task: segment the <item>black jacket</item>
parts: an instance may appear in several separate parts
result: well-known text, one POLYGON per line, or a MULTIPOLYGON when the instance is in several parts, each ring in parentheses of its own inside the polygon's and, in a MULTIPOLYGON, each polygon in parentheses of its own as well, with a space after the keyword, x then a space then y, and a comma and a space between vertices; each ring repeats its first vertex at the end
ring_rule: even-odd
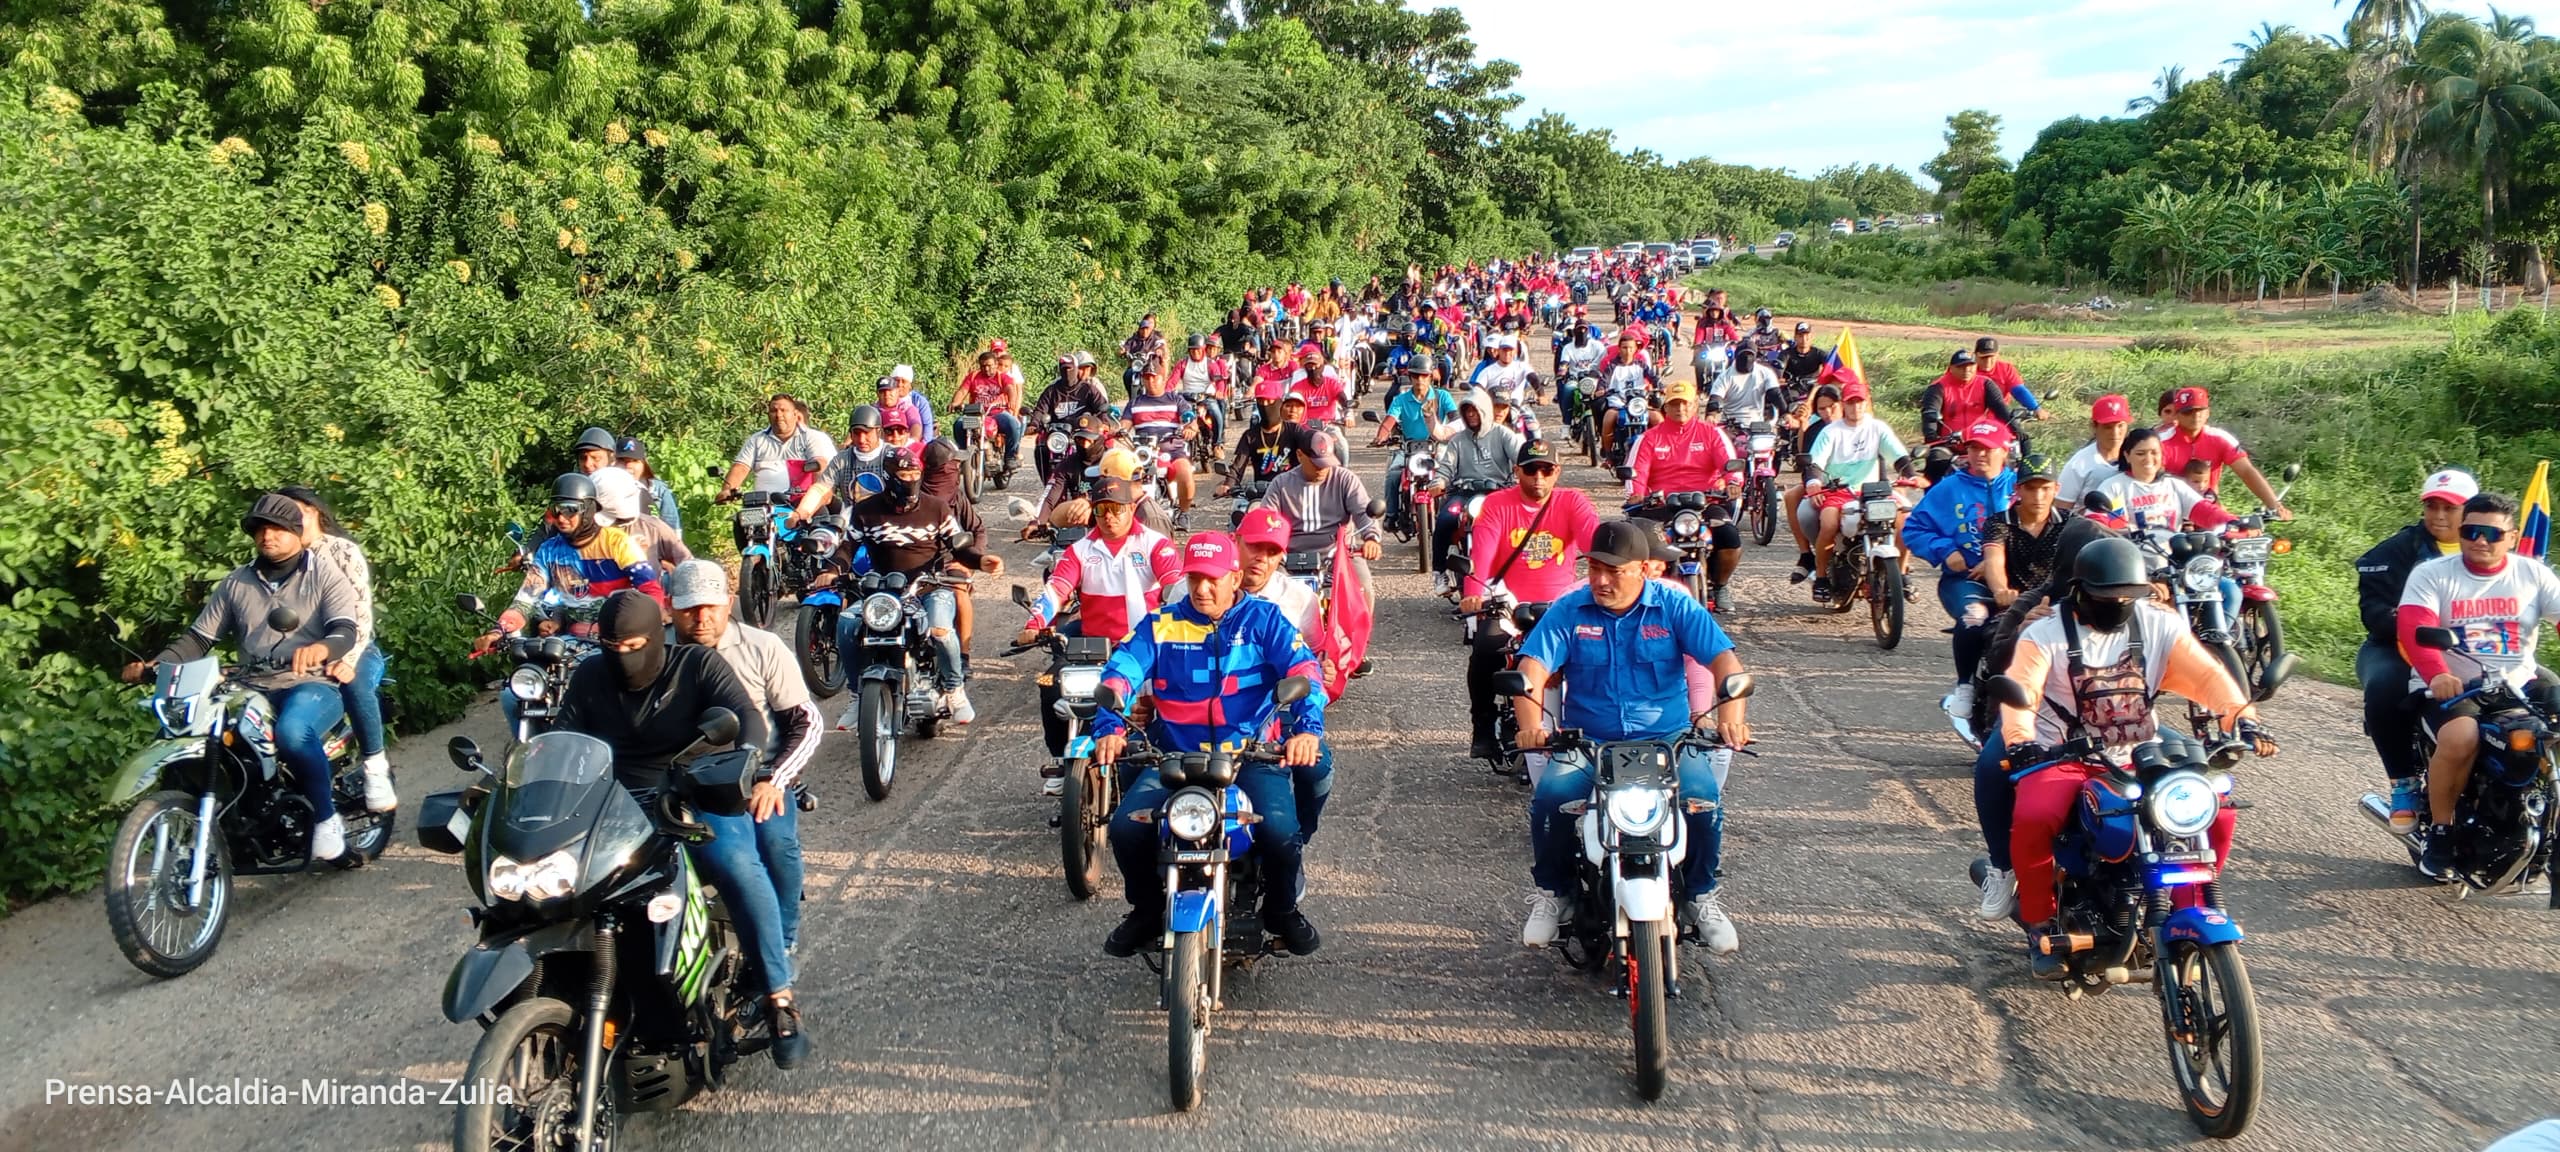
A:
POLYGON ((614 748, 616 778, 627 788, 637 790, 661 788, 675 757, 697 742, 701 715, 712 707, 727 707, 741 718, 740 744, 771 748, 767 718, 755 704, 729 664, 714 649, 690 644, 668 645, 668 659, 657 680, 644 692, 625 692, 618 665, 610 653, 598 654, 579 665, 566 685, 557 728, 595 737, 614 748))
POLYGON ((2442 555, 2434 540, 2421 524, 2410 524, 2378 544, 2357 560, 2360 616, 2368 634, 2368 640, 2389 650, 2397 650, 2396 610, 2409 576, 2416 565, 2442 555))

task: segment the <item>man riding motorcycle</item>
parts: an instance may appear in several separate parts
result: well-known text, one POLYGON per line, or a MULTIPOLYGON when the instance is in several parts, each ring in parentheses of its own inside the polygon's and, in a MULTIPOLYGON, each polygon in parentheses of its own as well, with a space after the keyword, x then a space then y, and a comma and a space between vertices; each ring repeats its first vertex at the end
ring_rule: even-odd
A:
MULTIPOLYGON (((1190 536, 1182 550, 1190 594, 1147 615, 1111 657, 1102 680, 1128 701, 1145 689, 1155 701, 1145 735, 1152 746, 1166 753, 1206 752, 1264 738, 1279 724, 1287 734, 1281 766, 1246 762, 1235 777, 1261 823, 1254 841, 1265 881, 1261 925, 1299 956, 1319 948, 1321 935, 1298 907, 1303 858, 1293 770, 1317 765, 1322 758, 1324 694, 1321 684, 1280 715, 1273 689, 1284 678, 1321 676, 1318 661, 1280 607, 1265 599, 1241 596, 1236 544, 1221 532, 1190 536)), ((1132 910, 1104 941, 1105 953, 1123 958, 1155 947, 1165 931, 1165 871, 1157 865, 1158 833, 1137 814, 1156 812, 1169 791, 1152 768, 1132 781, 1110 823, 1109 838, 1132 910)), ((1099 709, 1094 719, 1095 760, 1114 765, 1127 744, 1128 719, 1109 709, 1099 709)))
POLYGON ((1559 383, 1558 400, 1561 415, 1569 424, 1578 417, 1580 403, 1586 398, 1579 395, 1572 382, 1581 376, 1597 379, 1600 365, 1610 350, 1600 339, 1596 328, 1577 315, 1568 330, 1557 333, 1554 342, 1554 360, 1555 376, 1559 383))
POLYGON ((1871 413, 1871 395, 1865 383, 1853 382, 1842 389, 1840 415, 1818 433, 1805 457, 1807 495, 1815 501, 1819 519, 1815 545, 1813 594, 1816 600, 1828 600, 1833 595, 1827 578, 1834 549, 1838 544, 1843 509, 1856 500, 1860 486, 1883 479, 1883 464, 1890 459, 1897 474, 1908 478, 1913 472, 1909 451, 1889 424, 1871 413))
POLYGON ((1401 445, 1391 458, 1382 484, 1389 506, 1389 521, 1400 523, 1405 511, 1403 485, 1398 481, 1409 461, 1402 444, 1420 441, 1438 442, 1456 433, 1457 403, 1448 390, 1437 385, 1436 371, 1425 361, 1414 361, 1405 367, 1405 378, 1410 387, 1389 399, 1386 415, 1370 445, 1379 448, 1394 439, 1401 445))
POLYGON ((1188 443, 1182 434, 1196 415, 1187 399, 1169 392, 1163 371, 1148 371, 1142 378, 1139 393, 1131 397, 1125 409, 1132 443, 1152 445, 1170 483, 1177 507, 1172 523, 1178 530, 1186 526, 1194 495, 1194 477, 1188 443))
POLYGON ((1776 365, 1777 372, 1790 389, 1810 389, 1828 363, 1831 352, 1814 344, 1812 336, 1812 324, 1800 320, 1794 327, 1792 340, 1782 352, 1776 365))
POLYGON ((715 501, 724 503, 734 498, 752 475, 752 491, 795 492, 805 488, 836 455, 837 447, 827 434, 808 422, 808 410, 798 399, 787 394, 775 394, 769 403, 770 426, 749 435, 735 455, 715 501))
POLYGON ((1627 480, 1628 517, 1668 521, 1677 513, 1662 502, 1663 494, 1686 492, 1712 493, 1725 518, 1707 517, 1712 547, 1709 559, 1710 609, 1723 608, 1725 587, 1740 560, 1741 549, 1736 478, 1726 467, 1737 455, 1721 424, 1698 418, 1695 385, 1675 380, 1663 389, 1663 420, 1643 432, 1627 457, 1634 474, 1627 480))
MULTIPOLYGON (((1628 402, 1651 393, 1659 380, 1649 352, 1643 351, 1641 334, 1631 330, 1621 330, 1615 348, 1598 364, 1598 392, 1590 401, 1606 405, 1609 398, 1616 397, 1628 402)), ((1617 440, 1622 407, 1609 405, 1601 411, 1600 432, 1604 454, 1616 455, 1619 447, 1617 440)))
POLYGON ((1473 493, 1490 493, 1508 485, 1516 462, 1527 440, 1496 417, 1493 400, 1481 389, 1471 389, 1458 400, 1459 428, 1435 450, 1433 544, 1435 594, 1445 593, 1450 586, 1447 576, 1450 548, 1465 517, 1464 497, 1473 493))
POLYGON ((1706 383, 1701 386, 1726 423, 1738 430, 1745 430, 1754 421, 1776 421, 1782 406, 1783 390, 1778 373, 1758 358, 1745 356, 1737 360, 1728 360, 1722 372, 1707 375, 1706 383))
POLYGON ((1966 465, 1932 486, 1906 517, 1903 539, 1911 554, 1941 568, 1937 597, 1953 624, 1953 685, 1940 704, 1967 747, 1979 748, 1980 738, 1972 726, 1976 674, 1997 597, 1994 589, 1982 579, 1983 543, 1987 525, 2011 506, 2016 480, 2007 467, 2009 443, 2005 427, 1986 419, 1965 433, 1966 465))
POLYGON ((841 492, 849 495, 858 492, 858 478, 863 475, 879 475, 886 471, 888 451, 883 439, 882 418, 878 407, 866 404, 856 406, 851 413, 846 443, 822 469, 811 477, 794 508, 793 517, 800 522, 806 522, 828 508, 841 492))
POLYGON ((2023 451, 2028 442, 1998 386, 1976 373, 1974 356, 1961 348, 1951 355, 1949 370, 1930 385, 1921 401, 1921 422, 1923 442, 1932 446, 1955 441, 1977 424, 1989 418, 2008 428, 2014 444, 2023 451))
MULTIPOLYGON (((1516 485, 1488 495, 1472 529, 1470 556, 1476 559, 1462 582, 1461 613, 1480 612, 1489 586, 1499 583, 1518 605, 1547 604, 1559 599, 1576 584, 1575 567, 1601 522, 1589 497, 1579 489, 1558 487, 1559 467, 1545 441, 1522 445, 1515 465, 1516 485)), ((1471 757, 1497 761, 1502 755, 1497 739, 1498 701, 1492 681, 1505 664, 1504 639, 1499 629, 1481 626, 1476 632, 1467 667, 1471 728, 1471 757)))
MULTIPOLYGON (((943 501, 922 491, 922 452, 912 447, 893 456, 882 491, 857 501, 850 510, 848 545, 867 548, 874 572, 906 574, 911 587, 921 578, 938 573, 964 579, 972 566, 993 576, 1003 573, 1003 557, 978 550, 957 514, 943 501)), ((927 636, 934 651, 934 685, 952 724, 970 724, 976 717, 964 685, 965 657, 957 631, 957 595, 951 587, 931 586, 920 593, 926 613, 927 636)), ((847 668, 857 667, 862 614, 847 611, 838 617, 838 647, 847 668)), ((858 723, 858 700, 837 719, 837 730, 853 730, 858 723)), ((813 587, 825 587, 840 575, 831 569, 813 581, 813 587)))
POLYGON ((2464 503, 2480 493, 2476 480, 2466 471, 2447 468, 2429 477, 2422 489, 2420 518, 2374 546, 2358 559, 2359 609, 2367 634, 2356 655, 2355 671, 2363 692, 2363 724, 2389 780, 2391 829, 2404 834, 2413 831, 2424 800, 2414 756, 2419 707, 2408 688, 2411 669, 2398 644, 2396 614, 2410 575, 2421 563, 2460 552, 2464 503))
POLYGON ((1373 601, 1375 591, 1366 566, 1381 554, 1380 527, 1368 510, 1369 493, 1354 472, 1335 463, 1341 453, 1329 432, 1302 430, 1294 445, 1300 466, 1273 479, 1260 504, 1280 511, 1294 526, 1293 551, 1329 551, 1334 544, 1338 526, 1350 525, 1350 539, 1358 549, 1356 564, 1373 601))
POLYGON ((1224 414, 1225 401, 1231 393, 1231 375, 1228 361, 1217 354, 1207 334, 1194 332, 1188 339, 1185 357, 1173 366, 1174 391, 1190 403, 1198 420, 1209 451, 1213 456, 1223 446, 1224 414))
MULTIPOLYGON (((1136 521, 1137 487, 1129 480, 1106 478, 1095 486, 1091 532, 1062 552, 1014 645, 1026 647, 1054 625, 1059 634, 1124 640, 1138 621, 1161 604, 1164 594, 1178 586, 1182 577, 1177 546, 1170 538, 1136 521), (1071 603, 1079 609, 1074 619, 1059 619, 1071 603)), ((1065 782, 1057 759, 1065 749, 1054 745, 1042 767, 1043 795, 1057 795, 1065 782)), ((1040 713, 1047 717, 1058 698, 1055 684, 1041 686, 1040 713)))
MULTIPOLYGON (((1558 597, 1521 645, 1518 667, 1529 690, 1515 702, 1521 748, 1542 750, 1548 741, 1542 694, 1552 675, 1569 674, 1573 686, 1563 699, 1563 724, 1596 742, 1678 739, 1710 718, 1726 746, 1739 749, 1751 742, 1742 699, 1725 700, 1711 712, 1692 714, 1683 658, 1705 665, 1718 682, 1743 670, 1732 644, 1705 606, 1646 575, 1655 548, 1643 527, 1617 520, 1596 528, 1588 552, 1589 584, 1558 597)), ((1571 888, 1572 822, 1557 819, 1564 804, 1590 797, 1592 764, 1578 752, 1551 756, 1548 771, 1535 785, 1530 814, 1534 889, 1522 935, 1524 946, 1541 947, 1554 941, 1571 888)), ((1685 812, 1688 849, 1677 886, 1693 923, 1709 951, 1721 955, 1736 952, 1739 940, 1718 892, 1722 809, 1710 750, 1682 742, 1677 768, 1682 799, 1707 808, 1685 812)))

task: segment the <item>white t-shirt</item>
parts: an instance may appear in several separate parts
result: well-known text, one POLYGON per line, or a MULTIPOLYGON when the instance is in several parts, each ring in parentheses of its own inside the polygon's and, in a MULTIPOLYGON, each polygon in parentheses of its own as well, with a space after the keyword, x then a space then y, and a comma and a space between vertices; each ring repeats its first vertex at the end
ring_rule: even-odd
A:
POLYGON ((1854 487, 1880 480, 1884 460, 1906 458, 1910 452, 1889 424, 1872 414, 1854 424, 1844 420, 1834 420, 1826 424, 1815 440, 1808 453, 1810 463, 1821 471, 1830 486, 1854 487))
POLYGON ((1587 344, 1578 346, 1568 340, 1560 350, 1561 362, 1566 373, 1588 373, 1594 371, 1607 349, 1596 337, 1587 344))
POLYGON ((2096 441, 2084 445, 2068 459, 2057 479, 2056 501, 2063 505, 2077 508, 2086 494, 2121 472, 2116 465, 2100 454, 2096 441))
POLYGON ((1748 361, 1747 366, 1730 367, 1711 381, 1711 394, 1721 411, 1728 417, 1757 419, 1765 413, 1769 394, 1777 388, 1779 383, 1776 374, 1764 363, 1755 358, 1748 361))
MULTIPOLYGON (((2049 747, 2071 740, 2071 734, 2059 708, 2077 712, 2084 701, 2076 701, 2067 658, 2068 641, 2059 615, 2053 613, 2020 630, 2018 643, 2033 643, 2051 656, 2044 685, 2028 687, 2040 697, 2035 719, 2036 741, 2049 747)), ((2166 675, 2169 657, 2179 635, 2189 631, 2184 615, 2148 601, 2137 602, 2135 616, 2143 636, 2142 684, 2154 690, 2166 675)), ((2104 671, 2126 658, 2127 632, 2101 633, 2082 623, 2079 628, 2083 667, 2095 671, 2104 671)), ((2095 735, 2148 725, 2156 729, 2156 721, 2137 713, 2081 717, 2095 735)), ((2130 750, 2130 744, 2111 744, 2109 749, 2120 756, 2130 750)))
POLYGON ((2130 529, 2161 539, 2177 531, 2204 497, 2181 478, 2164 474, 2147 483, 2135 480, 2130 474, 2120 472, 2099 485, 2098 489, 2114 497, 2121 506, 2130 529))
MULTIPOLYGON (((2447 657, 2459 655, 2484 672, 2497 674, 2512 687, 2523 689, 2535 676, 2539 624, 2560 617, 2560 576, 2539 560, 2512 554, 2498 573, 2483 575, 2473 571, 2459 554, 2430 559, 2412 569, 2399 604, 2424 607, 2435 613, 2441 625, 2454 633, 2459 647, 2447 657)), ((2413 672, 2411 689, 2425 688, 2424 681, 2413 672)), ((2454 663, 2457 676, 2465 672, 2463 662, 2454 663)))
POLYGON ((1274 572, 1264 586, 1251 594, 1273 603, 1282 609, 1285 617, 1299 630, 1301 635, 1311 646, 1315 643, 1317 596, 1305 582, 1286 572, 1274 572))
POLYGON ((825 433, 805 423, 788 440, 776 437, 771 428, 761 429, 748 437, 732 462, 749 465, 753 471, 752 491, 783 492, 793 488, 787 463, 791 461, 804 461, 812 472, 826 465, 836 454, 838 445, 825 433))
POLYGON ((1486 361, 1473 380, 1474 386, 1481 387, 1489 393, 1510 396, 1516 403, 1524 394, 1531 369, 1527 364, 1516 361, 1508 366, 1486 361))

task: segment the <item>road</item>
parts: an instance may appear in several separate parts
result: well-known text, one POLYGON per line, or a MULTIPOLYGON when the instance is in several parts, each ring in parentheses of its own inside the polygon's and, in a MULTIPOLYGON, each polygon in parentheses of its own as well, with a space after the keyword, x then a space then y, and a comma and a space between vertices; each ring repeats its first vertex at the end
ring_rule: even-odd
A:
MULTIPOLYGON (((1728 959, 1685 950, 1690 998, 1674 1005, 1672 1086, 1652 1105, 1633 1096, 1624 1007, 1593 980, 1517 943, 1526 885, 1523 789, 1464 759, 1464 690, 1454 629, 1400 547, 1384 563, 1378 666, 1330 715, 1341 763, 1332 805, 1311 854, 1310 912, 1326 933, 1321 954, 1273 959, 1234 983, 1211 1043, 1209 1097, 1197 1114, 1167 1113, 1162 1022, 1146 970, 1098 951, 1122 906, 1066 896, 1039 798, 1029 662, 983 658, 1015 618, 1002 579, 980 582, 979 723, 963 735, 913 747, 888 802, 863 801, 850 743, 831 738, 810 775, 825 804, 803 823, 810 877, 801 969, 816 1058, 790 1075, 757 1061, 683 1113, 637 1119, 626 1142, 641 1149, 1024 1148, 1331 1148, 1426 1145, 1470 1148, 2117 1149, 2179 1146, 2194 1135, 2173 1098, 2152 994, 2139 987, 2076 1003, 2028 981, 2017 931, 1972 921, 1970 761, 1934 707, 1949 662, 1937 610, 1922 596, 1903 648, 1879 653, 1862 617, 1823 615, 1786 583, 1783 541, 1746 557, 1729 625, 1762 688, 1750 707, 1762 757, 1742 760, 1729 787, 1728 890, 1743 948, 1728 959)), ((47 1082, 165 1085, 173 1079, 425 1083, 457 1075, 478 1032, 441 1019, 437 994, 468 934, 457 867, 404 836, 377 868, 246 884, 221 953, 193 976, 158 983, 121 962, 93 894, 29 907, 0 927, 1 1149, 410 1149, 442 1146, 449 1106, 84 1106, 46 1099, 47 1082)), ((2346 693, 2303 684, 2271 706, 2286 753, 2251 770, 2230 899, 2243 924, 2267 1036, 2269 1102, 2242 1149, 2470 1149, 2553 1110, 2551 1070, 2560 1066, 2560 920, 2536 901, 2454 904, 2415 883, 2400 851, 2350 808, 2373 772, 2346 693)), ((454 731, 494 739, 493 709, 399 743, 403 800, 461 782, 440 749, 454 731)))

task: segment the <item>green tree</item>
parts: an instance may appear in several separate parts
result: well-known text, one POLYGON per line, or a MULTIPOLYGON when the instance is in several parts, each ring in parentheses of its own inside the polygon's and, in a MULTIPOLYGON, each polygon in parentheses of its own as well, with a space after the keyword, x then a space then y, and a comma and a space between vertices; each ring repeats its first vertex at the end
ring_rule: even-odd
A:
POLYGON ((2159 108, 2165 103, 2175 99, 2186 86, 2184 66, 2172 65, 2163 68, 2154 81, 2151 93, 2128 100, 2124 110, 2129 113, 2142 112, 2159 108))
POLYGON ((1944 205, 1961 197, 1968 182, 1985 172, 2006 172, 2010 165, 1998 154, 1998 136, 2001 118, 1984 110, 1968 109, 1949 116, 1944 137, 1945 149, 1922 167, 1922 171, 1938 184, 1936 203, 1944 205))
POLYGON ((2539 124, 2560 118, 2560 107, 2539 86, 2554 80, 2553 55, 2548 43, 2535 35, 2531 19, 2505 15, 2494 10, 2489 24, 2454 15, 2440 15, 2428 21, 2417 40, 2409 72, 2412 82, 2427 94, 2416 121, 2416 141, 2431 161, 2450 170, 2463 168, 2478 174, 2481 242, 2494 245, 2497 239, 2496 217, 2520 148, 2539 124))
POLYGON ((1947 219, 1966 232, 1998 233, 2011 207, 2014 194, 2014 179, 2007 171, 1992 170, 1977 175, 1965 185, 1964 193, 1947 212, 1947 219))

